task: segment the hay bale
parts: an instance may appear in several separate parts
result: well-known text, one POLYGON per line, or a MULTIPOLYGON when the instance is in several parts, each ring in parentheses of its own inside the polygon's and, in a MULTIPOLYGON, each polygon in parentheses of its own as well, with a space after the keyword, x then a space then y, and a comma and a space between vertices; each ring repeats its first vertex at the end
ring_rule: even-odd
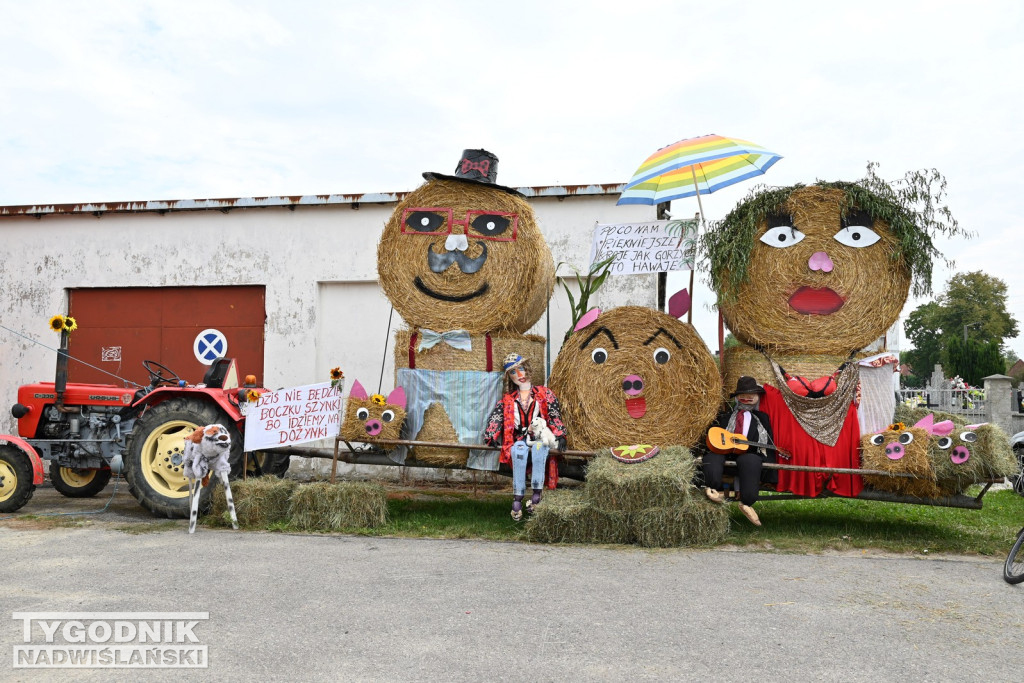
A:
POLYGON ((363 399, 354 394, 360 393, 365 394, 358 382, 354 382, 352 392, 345 402, 344 414, 339 432, 341 438, 348 441, 370 442, 383 439, 399 439, 402 425, 406 417, 404 406, 388 402, 384 396, 377 394, 363 399))
MULTIPOLYGON (((457 350, 446 343, 439 343, 433 347, 415 353, 415 369, 448 371, 455 370, 486 372, 486 337, 482 334, 475 334, 471 336, 472 351, 457 350)), ((535 383, 543 384, 545 339, 537 335, 523 335, 511 332, 496 332, 491 334, 492 358, 492 372, 502 373, 501 362, 510 352, 518 353, 528 359, 536 374, 535 383)), ((409 435, 410 439, 424 441, 457 442, 458 438, 450 417, 441 403, 433 403, 425 411, 423 426, 417 435, 409 435)), ((440 467, 465 466, 469 452, 459 449, 447 449, 431 447, 412 447, 410 452, 416 460, 440 467)), ((395 335, 394 357, 396 372, 396 385, 398 370, 409 368, 409 349, 412 330, 398 330, 395 335)), ((474 408, 488 413, 494 406, 478 406, 474 408)))
MULTIPOLYGON (((262 476, 233 481, 231 485, 233 499, 239 524, 244 528, 265 528, 272 524, 287 519, 290 497, 296 486, 296 481, 272 476, 262 476)), ((230 518, 227 508, 224 486, 218 486, 214 492, 209 520, 213 525, 224 526, 230 525, 230 518)))
POLYGON ((632 543, 634 539, 630 517, 626 514, 599 510, 588 503, 584 496, 574 491, 556 490, 545 495, 543 499, 525 525, 524 534, 528 541, 543 543, 600 543, 619 544, 632 543))
POLYGON ((967 430, 959 424, 949 438, 948 446, 941 438, 933 438, 929 454, 936 472, 939 488, 947 495, 963 493, 971 486, 991 478, 1001 478, 1017 473, 1018 468, 1008 437, 1001 428, 993 424, 986 424, 971 430, 978 437, 972 443, 961 438, 967 430))
POLYGON ((923 498, 938 497, 942 493, 936 483, 936 474, 929 456, 930 436, 924 429, 910 427, 904 430, 887 430, 874 434, 864 434, 861 439, 861 458, 862 468, 895 473, 912 474, 919 478, 891 477, 880 475, 863 475, 864 481, 874 489, 923 498), (903 457, 894 460, 889 458, 885 451, 895 443, 903 450, 903 457), (900 435, 905 433, 914 437, 910 444, 899 444, 900 435), (879 435, 881 443, 874 443, 879 435))
POLYGON ((861 349, 880 337, 896 320, 906 300, 912 275, 901 240, 880 217, 859 218, 858 210, 876 207, 850 207, 854 191, 866 200, 872 196, 865 188, 835 186, 799 186, 764 192, 762 199, 755 195, 739 205, 723 222, 722 229, 707 237, 713 278, 725 322, 738 340, 746 344, 764 346, 774 356, 779 353, 844 355, 855 349, 861 349), (853 225, 868 222, 881 239, 862 249, 836 241, 843 215, 851 217, 853 225), (759 240, 770 230, 769 217, 784 217, 780 222, 799 230, 805 238, 795 243, 791 232, 784 233, 791 246, 776 248, 759 240), (832 301, 843 300, 839 309, 824 313, 818 306, 830 303, 808 302, 809 289, 817 290, 832 289, 832 301), (809 260, 817 251, 827 254, 834 267, 831 271, 810 269, 809 260), (755 230, 748 234, 750 211, 757 212, 755 230))
MULTIPOLYGON (((741 344, 724 350, 723 387, 734 388, 739 377, 744 376, 754 377, 759 384, 778 385, 770 364, 763 354, 748 346, 741 344)), ((774 359, 791 375, 815 379, 835 372, 840 365, 848 360, 848 355, 780 353, 773 354, 774 359)), ((857 361, 876 353, 858 352, 854 357, 857 361)))
POLYGON ((934 422, 951 421, 957 428, 962 427, 968 423, 963 415, 939 411, 924 407, 911 407, 904 402, 898 402, 894 414, 894 420, 910 426, 914 425, 929 414, 933 415, 934 422))
POLYGON ((688 448, 678 446, 664 448, 657 456, 643 462, 627 464, 616 461, 607 450, 603 451, 588 464, 584 497, 594 508, 608 512, 637 512, 651 508, 682 507, 691 499, 696 468, 695 461, 688 448))
POLYGON ((378 272, 385 294, 406 322, 415 327, 424 327, 438 331, 464 329, 474 333, 502 330, 525 332, 541 317, 551 296, 555 281, 555 268, 551 253, 538 227, 531 207, 525 199, 501 190, 476 184, 445 180, 430 180, 412 192, 400 202, 386 224, 378 246, 378 272), (456 262, 440 273, 433 272, 428 264, 428 249, 439 255, 446 255, 445 243, 449 226, 439 226, 440 235, 419 234, 408 225, 403 229, 403 217, 407 209, 449 207, 456 221, 466 221, 467 211, 517 215, 516 226, 510 224, 500 238, 515 237, 512 241, 485 240, 471 225, 465 255, 471 259, 486 258, 478 270, 466 274, 456 262))
POLYGON ((635 513, 631 518, 637 544, 646 547, 710 546, 720 542, 727 537, 730 529, 729 515, 726 506, 713 504, 705 499, 696 497, 679 506, 663 507, 655 507, 635 513))
POLYGON ((636 442, 658 446, 691 445, 699 441, 714 418, 722 398, 722 386, 715 360, 693 327, 663 313, 643 307, 625 306, 602 313, 593 324, 573 333, 565 342, 554 364, 549 385, 559 398, 568 431, 569 447, 586 451, 636 442), (623 389, 626 378, 643 383, 640 391, 623 389))
POLYGON ((362 482, 342 482, 335 485, 324 481, 299 485, 292 494, 288 513, 294 526, 303 530, 338 531, 371 528, 385 524, 388 518, 387 503, 384 488, 377 484, 362 482))

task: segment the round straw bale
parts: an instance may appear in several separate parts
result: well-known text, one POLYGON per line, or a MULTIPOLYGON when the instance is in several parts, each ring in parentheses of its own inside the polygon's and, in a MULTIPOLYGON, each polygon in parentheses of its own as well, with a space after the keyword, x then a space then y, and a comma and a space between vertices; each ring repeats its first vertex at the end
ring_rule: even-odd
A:
POLYGON ((730 527, 729 517, 726 506, 714 504, 704 499, 694 497, 683 504, 666 507, 654 507, 636 513, 631 517, 637 544, 646 547, 708 546, 717 544, 727 537, 730 527))
POLYGON ((919 478, 891 477, 880 475, 864 475, 864 482, 877 490, 925 498, 932 498, 941 494, 936 482, 936 475, 928 455, 930 443, 929 435, 924 429, 909 427, 903 430, 887 430, 874 434, 864 434, 861 439, 861 459, 863 468, 887 472, 913 474, 919 478), (913 440, 908 444, 899 443, 902 434, 909 434, 913 440), (898 459, 890 459, 889 454, 902 454, 898 459))
POLYGON ((688 448, 680 446, 666 447, 655 457, 639 463, 624 464, 615 460, 607 449, 600 452, 587 466, 584 497, 595 508, 608 512, 636 512, 650 508, 677 507, 682 506, 692 497, 693 481, 696 469, 695 461, 688 448))
POLYGON ((470 183, 431 179, 400 202, 386 224, 378 248, 378 273, 386 296, 409 325, 440 331, 462 329, 477 333, 500 330, 525 332, 542 316, 553 290, 555 268, 551 253, 537 225, 532 209, 524 198, 497 189, 470 183), (450 251, 445 247, 449 231, 458 236, 467 232, 468 247, 463 251, 450 251), (496 214, 499 227, 507 220, 508 226, 492 239, 485 239, 489 214, 496 214), (458 227, 448 226, 448 208, 454 221, 470 221, 458 227), (437 234, 423 234, 424 227, 437 234), (458 255, 454 261, 446 261, 453 254, 458 255))
POLYGON ((545 495, 541 503, 535 508, 535 512, 525 525, 524 532, 527 539, 533 542, 550 543, 580 543, 619 544, 632 543, 634 539, 629 514, 601 511, 589 504, 582 495, 574 491, 556 490, 545 495))
POLYGON ((691 445, 699 441, 714 418, 722 398, 722 386, 715 360, 692 326, 663 313, 643 307, 625 306, 604 312, 590 325, 573 333, 565 342, 554 364, 549 386, 559 398, 567 426, 569 443, 572 448, 586 450, 636 443, 659 445, 691 445))
POLYGON ((336 484, 325 482, 316 482, 298 486, 292 494, 289 507, 289 516, 294 526, 303 530, 338 531, 371 528, 385 524, 388 518, 386 495, 382 485, 363 482, 343 482, 336 484))
MULTIPOLYGON (((897 318, 908 296, 912 271, 903 257, 901 242, 881 217, 870 218, 860 207, 851 206, 847 192, 837 187, 797 187, 789 192, 774 209, 762 211, 753 234, 715 236, 716 244, 712 249, 713 278, 718 284, 719 305, 727 324, 737 338, 748 345, 761 345, 772 353, 821 354, 844 354, 865 347, 883 334, 897 318), (735 284, 730 270, 746 267, 741 283, 735 284)), ((725 221, 722 230, 742 231, 743 226, 729 221, 732 214, 725 221)), ((742 204, 733 212, 742 212, 742 204)))
MULTIPOLYGON (((753 376, 760 385, 769 384, 775 386, 777 383, 770 364, 763 354, 748 346, 741 344, 724 350, 724 374, 723 385, 728 392, 735 387, 739 376, 753 376)), ((834 373, 848 358, 848 354, 841 355, 823 354, 800 354, 779 352, 772 356, 790 375, 814 379, 834 373)), ((853 357, 857 360, 867 357, 872 353, 860 352, 853 357)))

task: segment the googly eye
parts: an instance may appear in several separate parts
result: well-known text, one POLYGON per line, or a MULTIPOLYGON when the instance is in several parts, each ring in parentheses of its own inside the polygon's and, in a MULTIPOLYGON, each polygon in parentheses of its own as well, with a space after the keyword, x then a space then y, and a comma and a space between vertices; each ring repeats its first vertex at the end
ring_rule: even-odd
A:
POLYGON ((977 439, 977 433, 970 431, 964 431, 959 435, 961 440, 968 443, 974 443, 977 439))
POLYGON ((363 407, 357 410, 356 416, 359 420, 364 421, 369 418, 369 412, 367 408, 363 407))
POLYGON ((950 448, 953 442, 950 437, 946 436, 947 437, 941 437, 938 441, 936 446, 940 449, 945 450, 950 448))
POLYGON ((390 410, 385 410, 382 414, 381 419, 383 422, 388 423, 395 419, 395 415, 394 411, 390 410))
POLYGON ((671 357, 671 353, 667 349, 663 347, 659 347, 654 351, 653 356, 656 363, 661 364, 666 364, 671 357))
POLYGON ((880 446, 884 443, 885 439, 883 434, 874 434, 870 439, 870 443, 876 446, 880 446))
POLYGON ((608 354, 606 350, 602 347, 598 347, 592 351, 591 357, 593 361, 597 364, 601 364, 605 362, 608 358, 608 354))
POLYGON ((913 442, 914 438, 913 434, 909 432, 904 432, 899 435, 898 439, 899 443, 905 445, 909 444, 913 442))
POLYGON ((862 248, 870 246, 879 241, 880 237, 874 230, 869 227, 858 225, 852 225, 843 228, 833 236, 835 240, 844 245, 856 248, 862 248))
POLYGON ((769 229, 760 237, 760 241, 770 246, 777 248, 787 248, 800 242, 805 238, 805 234, 795 228, 788 226, 778 226, 769 229))

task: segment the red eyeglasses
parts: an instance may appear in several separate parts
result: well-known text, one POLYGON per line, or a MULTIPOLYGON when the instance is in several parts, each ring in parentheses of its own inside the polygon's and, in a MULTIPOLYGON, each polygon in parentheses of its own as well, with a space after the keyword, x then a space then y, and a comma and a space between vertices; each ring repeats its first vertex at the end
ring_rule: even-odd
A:
POLYGON ((462 225, 466 235, 475 239, 510 242, 516 240, 518 225, 518 213, 513 213, 466 210, 465 220, 455 221, 453 209, 445 207, 417 207, 404 209, 402 217, 401 230, 402 234, 435 235, 450 235, 455 225, 462 225))

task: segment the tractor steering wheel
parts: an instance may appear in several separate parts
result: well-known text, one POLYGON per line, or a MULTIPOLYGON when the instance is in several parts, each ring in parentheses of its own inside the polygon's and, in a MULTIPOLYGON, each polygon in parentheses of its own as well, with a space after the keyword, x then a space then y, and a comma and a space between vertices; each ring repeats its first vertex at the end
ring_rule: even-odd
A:
POLYGON ((182 380, 175 373, 165 366, 157 362, 145 359, 142 363, 149 375, 151 386, 160 386, 161 384, 176 385, 182 380))

